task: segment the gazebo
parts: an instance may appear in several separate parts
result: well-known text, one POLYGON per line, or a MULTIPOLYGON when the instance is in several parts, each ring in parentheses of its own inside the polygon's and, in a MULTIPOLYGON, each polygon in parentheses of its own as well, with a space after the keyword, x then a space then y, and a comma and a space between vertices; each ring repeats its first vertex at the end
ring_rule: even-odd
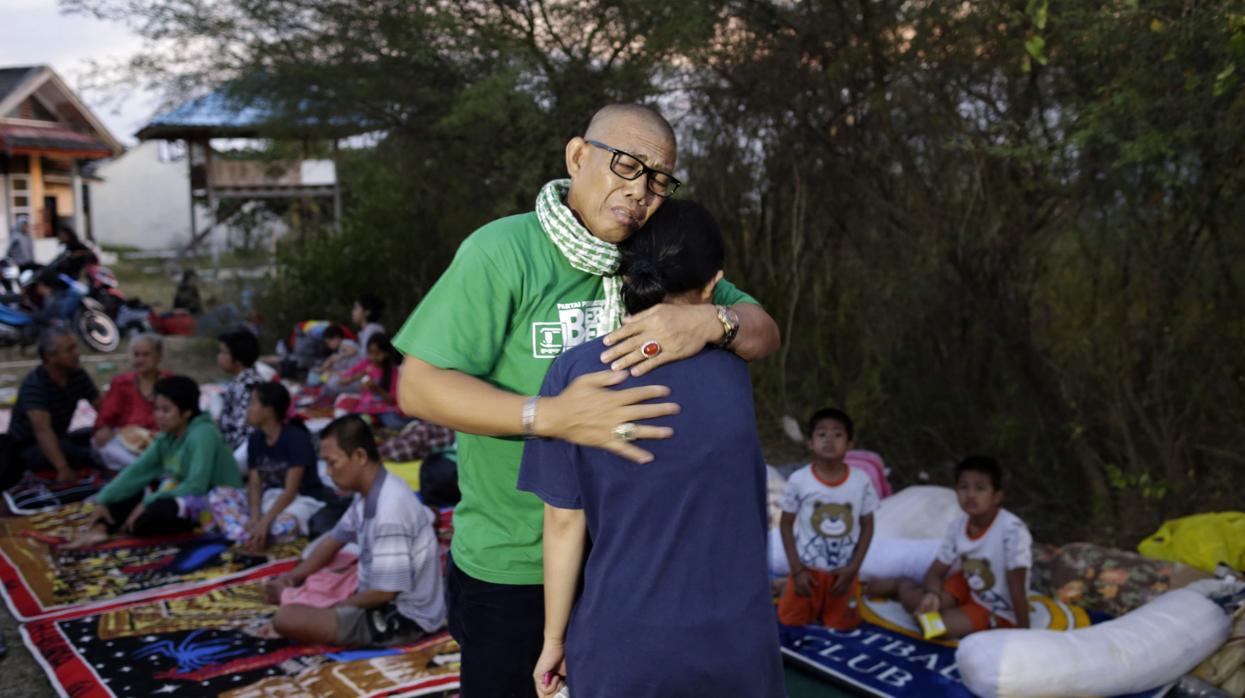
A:
POLYGON ((245 98, 234 95, 226 87, 189 101, 154 118, 135 134, 141 140, 184 141, 190 180, 190 248, 212 233, 213 228, 241 210, 246 201, 269 199, 296 199, 306 202, 316 199, 331 199, 334 228, 341 228, 341 188, 337 173, 339 140, 372 130, 359 123, 325 123, 314 119, 292 120, 282 114, 268 101, 260 97, 245 98), (329 140, 332 145, 332 159, 326 168, 323 161, 301 160, 269 160, 222 158, 211 146, 214 139, 264 139, 294 141, 329 140), (203 223, 197 220, 195 202, 204 202, 213 219, 203 223), (216 218, 218 202, 234 200, 238 205, 225 215, 216 218))

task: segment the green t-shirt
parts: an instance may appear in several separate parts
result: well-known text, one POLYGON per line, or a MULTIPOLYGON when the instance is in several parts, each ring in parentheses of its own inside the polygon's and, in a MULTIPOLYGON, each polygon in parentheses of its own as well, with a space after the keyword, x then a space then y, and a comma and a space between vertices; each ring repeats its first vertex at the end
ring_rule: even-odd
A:
MULTIPOLYGON (((524 395, 537 395, 550 364, 562 352, 607 332, 596 325, 603 317, 605 303, 601 278, 574 269, 544 233, 534 212, 500 219, 483 226, 464 241, 450 265, 396 335, 394 345, 404 353, 435 366, 475 376, 505 390, 524 395)), ((535 495, 515 489, 524 440, 458 434, 460 503, 455 510, 452 552, 455 565, 474 578, 498 584, 542 584, 542 538, 543 504, 535 495)), ((724 280, 715 287, 713 303, 728 305, 756 301, 724 280)))
POLYGON ((158 498, 205 495, 216 486, 243 488, 243 482, 232 452, 210 415, 202 412, 191 420, 181 437, 176 438, 167 432, 160 433, 146 450, 96 495, 97 503, 110 504, 125 500, 140 492, 149 484, 161 485, 156 492, 145 496, 142 503, 149 505, 158 498))

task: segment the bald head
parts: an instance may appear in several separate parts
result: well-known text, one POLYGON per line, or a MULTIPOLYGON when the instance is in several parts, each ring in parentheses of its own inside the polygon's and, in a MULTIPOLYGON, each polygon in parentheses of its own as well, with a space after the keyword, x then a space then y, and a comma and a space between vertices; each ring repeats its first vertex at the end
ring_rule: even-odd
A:
POLYGON ((591 234, 604 241, 617 244, 641 227, 661 204, 662 198, 650 189, 650 180, 655 174, 669 178, 676 165, 677 149, 675 135, 669 123, 652 108, 631 104, 615 104, 600 109, 594 116, 584 136, 572 138, 566 146, 566 164, 571 183, 567 204, 591 234), (623 156, 630 165, 624 164, 622 174, 614 168, 623 156))
POLYGON ((599 140, 608 136, 614 129, 623 124, 634 126, 638 125, 656 132, 662 137, 668 140, 672 150, 678 143, 672 126, 660 113, 649 107, 637 104, 612 104, 599 109, 592 118, 585 133, 587 139, 599 140))

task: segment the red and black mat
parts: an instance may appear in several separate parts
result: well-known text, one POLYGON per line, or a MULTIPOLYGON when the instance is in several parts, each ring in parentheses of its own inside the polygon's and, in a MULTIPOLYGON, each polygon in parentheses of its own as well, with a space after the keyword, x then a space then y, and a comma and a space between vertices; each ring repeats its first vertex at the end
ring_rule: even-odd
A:
POLYGON ((26 623, 22 630, 23 639, 62 696, 91 697, 146 695, 213 695, 241 698, 300 695, 329 696, 447 696, 458 690, 458 646, 444 632, 409 646, 383 649, 347 650, 326 646, 298 645, 272 635, 267 626, 274 608, 263 601, 262 583, 271 571, 254 571, 234 580, 170 593, 159 598, 92 611, 79 611, 26 623))

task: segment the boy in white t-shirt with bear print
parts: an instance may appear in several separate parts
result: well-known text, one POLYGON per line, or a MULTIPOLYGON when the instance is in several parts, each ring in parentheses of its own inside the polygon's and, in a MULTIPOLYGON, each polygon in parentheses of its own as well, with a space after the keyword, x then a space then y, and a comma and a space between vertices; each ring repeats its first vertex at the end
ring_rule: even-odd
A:
POLYGON ((995 628, 1029 628, 1028 573, 1032 563, 1030 532, 1020 518, 1003 508, 1002 469, 993 458, 974 456, 963 460, 956 466, 956 494, 963 513, 950 523, 935 559, 920 584, 907 580, 878 580, 870 583, 868 593, 878 596, 897 596, 908 611, 916 615, 940 611, 948 639, 960 638, 975 632, 995 628))
POLYGON ((778 606, 779 621, 787 625, 802 625, 819 622, 829 628, 845 630, 860 624, 858 572, 873 535, 873 513, 878 504, 878 497, 868 475, 847 465, 844 458, 852 446, 854 426, 849 416, 840 410, 829 408, 816 412, 809 421, 812 462, 790 476, 780 504, 782 511, 779 527, 791 571, 778 606))

